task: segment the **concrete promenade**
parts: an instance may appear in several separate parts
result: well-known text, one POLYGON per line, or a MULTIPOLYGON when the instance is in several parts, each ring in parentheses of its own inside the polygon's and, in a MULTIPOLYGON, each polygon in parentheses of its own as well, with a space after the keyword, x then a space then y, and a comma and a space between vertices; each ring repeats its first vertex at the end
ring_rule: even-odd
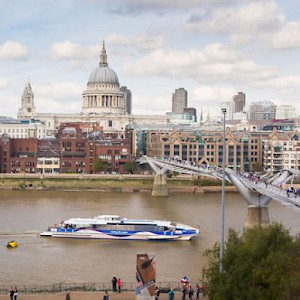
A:
MULTIPOLYGON (((40 299, 51 300, 65 300, 66 296, 66 293, 54 294, 46 294, 24 295, 19 293, 18 298, 20 300, 36 300, 40 299)), ((71 300, 102 300, 104 294, 101 290, 101 292, 70 292, 71 300)), ((110 292, 109 295, 109 300, 135 300, 135 292, 114 293, 110 292)), ((159 299, 162 300, 168 300, 168 293, 161 293, 159 299)), ((182 298, 182 294, 179 292, 175 292, 175 300, 178 299, 178 300, 182 298)), ((0 295, 0 300, 9 299, 9 295, 0 295)), ((209 298, 203 297, 200 293, 200 300, 206 300, 209 298)), ((194 295, 193 299, 196 299, 196 295, 194 295)), ((188 297, 185 298, 188 299, 188 297)))

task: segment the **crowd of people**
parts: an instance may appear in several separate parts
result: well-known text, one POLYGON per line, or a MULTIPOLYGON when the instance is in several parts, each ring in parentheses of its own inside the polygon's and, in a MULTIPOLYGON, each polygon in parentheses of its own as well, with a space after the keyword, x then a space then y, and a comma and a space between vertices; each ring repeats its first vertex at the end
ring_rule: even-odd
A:
MULTIPOLYGON (((269 185, 267 178, 260 177, 259 175, 250 173, 251 172, 244 172, 239 174, 241 175, 241 176, 247 179, 256 184, 262 183, 264 184, 267 189, 269 185)), ((283 183, 281 182, 276 186, 279 187, 281 191, 285 190, 286 194, 286 195, 288 198, 293 197, 300 197, 300 189, 296 187, 290 186, 288 186, 284 189, 283 183)))
MULTIPOLYGON (((205 286, 204 284, 198 285, 200 284, 196 284, 195 291, 193 287, 186 276, 184 276, 181 280, 182 288, 181 290, 182 300, 191 300, 196 299, 194 300, 199 300, 201 293, 204 297, 205 295, 205 286), (195 299, 194 297, 194 293, 196 297, 195 299)), ((173 289, 171 288, 168 292, 168 300, 174 300, 175 298, 175 293, 173 289)), ((160 297, 161 292, 157 286, 155 289, 155 300, 159 300, 159 295, 160 297)))

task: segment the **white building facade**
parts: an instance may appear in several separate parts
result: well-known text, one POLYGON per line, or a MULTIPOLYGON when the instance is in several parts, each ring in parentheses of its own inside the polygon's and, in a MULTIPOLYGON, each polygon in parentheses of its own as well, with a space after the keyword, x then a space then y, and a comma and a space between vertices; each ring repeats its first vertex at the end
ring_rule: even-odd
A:
POLYGON ((296 107, 295 107, 291 105, 279 105, 281 106, 277 106, 276 111, 276 119, 295 119, 297 116, 296 107))
POLYGON ((11 118, 1 117, 0 118, 0 136, 4 135, 2 134, 6 134, 11 138, 35 138, 40 139, 45 138, 47 134, 47 130, 46 125, 45 123, 38 120, 31 119, 29 120, 16 120, 11 118))
POLYGON ((283 169, 291 169, 300 170, 300 142, 297 135, 291 138, 285 137, 287 138, 277 136, 276 132, 271 134, 271 137, 267 140, 263 140, 263 151, 264 155, 263 160, 263 166, 265 171, 272 173, 280 171, 283 169))
POLYGON ((38 173, 45 174, 59 174, 60 172, 60 158, 58 157, 39 157, 37 160, 37 169, 38 173))

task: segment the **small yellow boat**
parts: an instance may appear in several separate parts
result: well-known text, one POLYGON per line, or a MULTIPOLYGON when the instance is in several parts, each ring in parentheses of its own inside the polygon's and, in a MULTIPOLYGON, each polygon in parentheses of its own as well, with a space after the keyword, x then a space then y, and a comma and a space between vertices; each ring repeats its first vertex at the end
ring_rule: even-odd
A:
POLYGON ((11 241, 7 243, 7 247, 10 248, 16 248, 18 245, 16 241, 11 241))

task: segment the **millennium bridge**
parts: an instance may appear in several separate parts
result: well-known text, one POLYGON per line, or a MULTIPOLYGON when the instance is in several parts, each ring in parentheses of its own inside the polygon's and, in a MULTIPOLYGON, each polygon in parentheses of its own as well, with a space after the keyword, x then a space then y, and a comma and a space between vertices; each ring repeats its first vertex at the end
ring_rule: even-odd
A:
MULTIPOLYGON (((248 205, 248 212, 245 224, 245 230, 257 226, 265 227, 269 225, 268 204, 272 199, 300 214, 300 186, 298 191, 293 184, 295 178, 300 177, 300 172, 293 169, 285 169, 269 177, 267 173, 260 176, 251 176, 251 174, 246 172, 242 173, 225 168, 225 180, 233 184, 241 195, 248 205)), ((147 163, 152 168, 156 175, 154 180, 152 194, 154 196, 168 196, 168 191, 166 177, 167 173, 171 171, 183 174, 206 176, 222 180, 223 172, 222 168, 218 168, 213 166, 201 165, 192 162, 144 156, 140 160, 140 164, 147 163)))

